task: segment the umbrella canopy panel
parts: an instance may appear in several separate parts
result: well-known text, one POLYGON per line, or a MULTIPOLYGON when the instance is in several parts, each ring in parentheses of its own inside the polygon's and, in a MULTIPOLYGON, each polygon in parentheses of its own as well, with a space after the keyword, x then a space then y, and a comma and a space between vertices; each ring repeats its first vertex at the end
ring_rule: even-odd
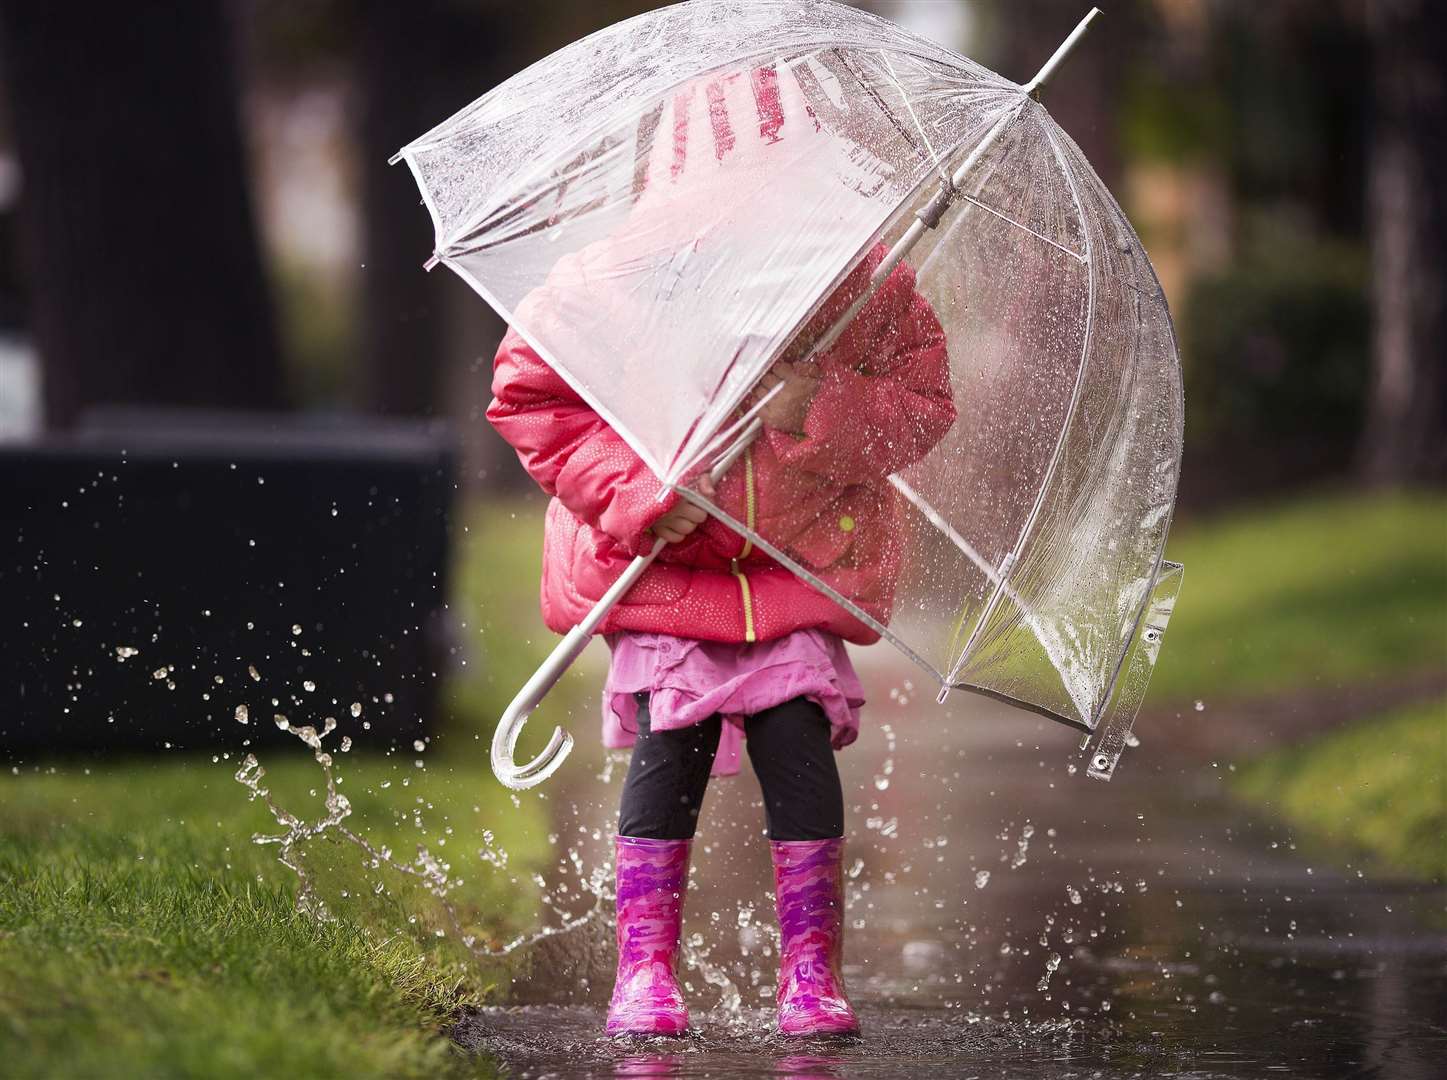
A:
POLYGON ((488 300, 668 484, 680 487, 747 538, 739 573, 780 562, 870 624, 947 686, 999 695, 1087 729, 1099 724, 1157 582, 1179 472, 1182 408, 1178 358, 1166 303, 1137 236, 1077 147, 1019 86, 881 19, 826 0, 696 0, 617 24, 539 61, 403 150, 434 220, 437 256, 488 300), (697 482, 703 468, 728 451, 747 395, 780 356, 796 360, 861 290, 869 268, 914 224, 914 213, 952 175, 959 185, 949 209, 816 367, 840 369, 821 381, 804 433, 767 429, 714 493, 697 482))
MULTIPOLYGON (((850 410, 836 431, 808 422, 804 442, 818 444, 807 456, 768 430, 753 451, 756 474, 788 492, 782 501, 758 484, 751 497, 732 479, 712 499, 693 493, 783 563, 870 623, 946 685, 1004 697, 1085 729, 1094 729, 1106 706, 1157 575, 1175 497, 1182 438, 1181 376, 1168 308, 1145 253, 1118 206, 1073 143, 1038 104, 1023 99, 987 152, 977 160, 938 229, 925 235, 895 277, 927 304, 949 357, 943 385, 931 385, 921 360, 930 334, 896 315, 870 330, 868 306, 837 348, 863 348, 877 368, 850 376, 850 410), (865 346, 849 333, 872 334, 865 346)), ((909 225, 900 215, 880 235, 888 245, 909 225)), ((837 375, 822 378, 816 401, 831 394, 837 375)), ((840 304, 826 303, 813 321, 826 320, 840 304)), ((951 156, 951 169, 972 150, 964 145, 951 156)))
POLYGON ((713 2, 678 5, 624 22, 567 47, 514 77, 400 152, 414 171, 434 219, 437 256, 472 284, 594 406, 664 480, 680 477, 795 330, 901 204, 935 176, 941 159, 979 139, 1002 112, 1019 107, 1020 89, 997 75, 875 17, 833 3, 713 2))
POLYGON ((1094 728, 1104 709, 1158 574, 1175 501, 1183 437, 1182 386, 1177 348, 1167 303, 1146 254, 1124 215, 1071 139, 1045 118, 1054 152, 1084 218, 1091 297, 1083 313, 1083 363, 1062 439, 1051 458, 1049 479, 1015 548, 1008 589, 998 592, 993 608, 982 611, 974 639, 946 681, 991 690, 1094 728), (1059 675, 1058 691, 1044 675, 1052 669, 1059 675))

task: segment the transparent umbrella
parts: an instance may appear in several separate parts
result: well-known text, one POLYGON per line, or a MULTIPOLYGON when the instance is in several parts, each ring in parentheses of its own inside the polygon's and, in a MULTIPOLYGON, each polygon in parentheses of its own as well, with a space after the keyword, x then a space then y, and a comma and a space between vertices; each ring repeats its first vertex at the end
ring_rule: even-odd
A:
MULTIPOLYGON (((749 575, 785 567, 874 629, 949 691, 980 691, 1095 734, 1086 772, 1108 779, 1126 743, 1180 583, 1180 566, 1162 560, 1179 474, 1182 427, 1181 375, 1168 306, 1137 235, 1082 153, 1039 104, 1037 91, 1097 13, 1091 13, 1030 83, 1020 86, 878 17, 826 0, 692 0, 608 27, 534 64, 403 149, 437 230, 433 260, 459 273, 615 430, 664 483, 740 533, 740 605, 749 617, 749 575), (786 385, 764 377, 782 358, 815 389, 802 432, 761 423, 761 409, 786 385)), ((572 742, 561 730, 531 763, 512 760, 523 721, 659 549, 634 564, 519 694, 493 739, 493 769, 509 787, 530 787, 555 771, 572 742)))

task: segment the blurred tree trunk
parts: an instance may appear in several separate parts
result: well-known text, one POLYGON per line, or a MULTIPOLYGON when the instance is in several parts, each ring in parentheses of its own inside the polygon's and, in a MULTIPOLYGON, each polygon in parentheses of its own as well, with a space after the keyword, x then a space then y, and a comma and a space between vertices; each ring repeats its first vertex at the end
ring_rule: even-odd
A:
MULTIPOLYGON (((1132 56, 1132 42, 1138 40, 1140 20, 1133 4, 1121 0, 1093 23, 1089 32, 1042 90, 1041 100, 1057 123, 1075 140, 1107 186, 1118 193, 1122 164, 1120 148, 1118 104, 1127 67, 1121 58, 1132 56)), ((992 51, 995 71, 1018 83, 1026 83, 1050 57, 1092 5, 1086 0, 1077 6, 1054 0, 1018 0, 1000 7, 993 30, 998 44, 992 51)))
POLYGON ((68 426, 87 405, 102 403, 275 407, 283 401, 282 373, 273 316, 254 228, 227 27, 218 0, 165 4, 74 4, 0 0, 0 58, 22 176, 19 213, 28 282, 30 320, 43 364, 45 409, 50 426, 68 426))
POLYGON ((1447 194, 1443 194, 1441 169, 1447 162, 1447 74, 1442 65, 1447 52, 1447 6, 1435 0, 1372 0, 1367 11, 1373 48, 1375 94, 1368 185, 1368 221, 1372 251, 1374 324, 1374 373, 1367 422, 1358 457, 1366 481, 1380 486, 1442 480, 1447 458, 1447 356, 1447 194))
POLYGON ((361 179, 364 218, 363 329, 364 402, 375 412, 406 414, 445 414, 449 383, 444 368, 461 310, 465 340, 500 339, 504 327, 482 300, 449 270, 424 273, 420 267, 432 250, 431 223, 406 165, 387 166, 387 158, 404 144, 426 132, 512 73, 517 66, 518 31, 529 15, 527 7, 500 0, 466 3, 455 0, 421 0, 407 5, 391 0, 367 0, 362 4, 357 76, 361 92, 360 139, 362 148, 361 179))

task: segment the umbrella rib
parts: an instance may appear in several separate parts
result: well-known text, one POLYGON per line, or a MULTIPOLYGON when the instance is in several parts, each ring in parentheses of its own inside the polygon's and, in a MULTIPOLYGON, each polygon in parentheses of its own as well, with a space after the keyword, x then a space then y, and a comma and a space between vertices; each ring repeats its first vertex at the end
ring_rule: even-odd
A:
POLYGON ((895 473, 888 478, 889 482, 909 501, 979 569, 994 583, 1002 587, 1008 587, 1000 571, 991 563, 955 529, 906 481, 895 473))
POLYGON ((680 477, 687 475, 701 462, 717 452, 720 461, 728 458, 744 445, 752 442, 759 432, 753 421, 774 397, 783 390, 785 384, 781 381, 769 390, 733 423, 721 431, 681 468, 672 470, 680 477))
MULTIPOLYGON (((917 143, 887 105, 875 87, 863 77, 851 62, 848 56, 836 47, 832 51, 860 86, 878 106, 880 112, 923 160, 925 156, 917 143)), ((939 159, 913 112, 883 50, 876 50, 890 72, 891 80, 899 91, 933 160, 937 171, 943 178, 948 179, 939 159)))
POLYGON ((913 139, 887 106, 877 90, 860 72, 851 61, 850 57, 837 46, 830 50, 855 79, 860 89, 866 93, 876 104, 883 115, 890 123, 918 153, 918 148, 913 139))
POLYGON ((1083 263, 1086 257, 1080 253, 1046 236, 984 203, 974 196, 963 195, 962 198, 988 213, 1025 232, 1043 242, 1057 249, 1083 263))
POLYGON ((938 153, 931 142, 904 89, 886 52, 879 50, 879 54, 889 74, 890 80, 898 91, 912 122, 933 159, 937 172, 948 186, 950 178, 942 163, 938 153))
POLYGON ((681 487, 675 489, 683 499, 703 509, 722 522, 738 535, 752 541, 755 547, 771 557, 810 586, 836 603, 879 634, 943 685, 944 680, 939 670, 921 656, 888 627, 821 579, 779 548, 698 493, 688 488, 681 487))
MULTIPOLYGON (((1093 342, 1096 289, 1096 275, 1092 252, 1089 221, 1080 198, 1075 177, 1064 157, 1050 125, 1046 124, 1042 127, 1050 143, 1056 162, 1064 177, 1081 222, 1086 249, 1084 262, 1087 273, 1086 317, 1081 350, 1081 360, 1055 448, 1045 470, 1038 493, 1008 558, 1012 567, 1016 564, 1026 541, 1038 518, 1064 452, 1064 448, 1081 398, 1093 342)), ((1003 583, 996 587, 963 650, 951 669, 948 682, 954 682, 977 643, 989 619, 993 614, 1003 593, 1003 583)))

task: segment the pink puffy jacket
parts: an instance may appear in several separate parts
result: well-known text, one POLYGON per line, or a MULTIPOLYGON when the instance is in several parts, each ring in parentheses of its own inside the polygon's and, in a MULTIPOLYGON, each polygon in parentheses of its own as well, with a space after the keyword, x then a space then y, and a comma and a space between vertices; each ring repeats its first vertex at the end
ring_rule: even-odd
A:
MULTIPOLYGON (((768 428, 719 484, 716 503, 882 623, 888 621, 902 551, 895 520, 902 507, 886 477, 924 456, 945 435, 955 418, 944 337, 936 315, 914 287, 914 271, 901 263, 833 347, 817 359, 822 373, 801 436, 768 428)), ((488 420, 515 449, 525 469, 553 499, 547 510, 541 608, 548 627, 563 634, 582 619, 634 556, 652 547, 649 527, 678 501, 671 493, 660 502, 660 482, 637 454, 511 329, 497 351, 488 420)), ((803 628, 823 628, 860 645, 875 642, 879 634, 712 517, 681 543, 668 545, 634 588, 609 613, 599 632, 633 630, 728 642, 766 641, 803 628)), ((825 328, 862 292, 885 250, 877 245, 817 313, 806 334, 825 328)))

